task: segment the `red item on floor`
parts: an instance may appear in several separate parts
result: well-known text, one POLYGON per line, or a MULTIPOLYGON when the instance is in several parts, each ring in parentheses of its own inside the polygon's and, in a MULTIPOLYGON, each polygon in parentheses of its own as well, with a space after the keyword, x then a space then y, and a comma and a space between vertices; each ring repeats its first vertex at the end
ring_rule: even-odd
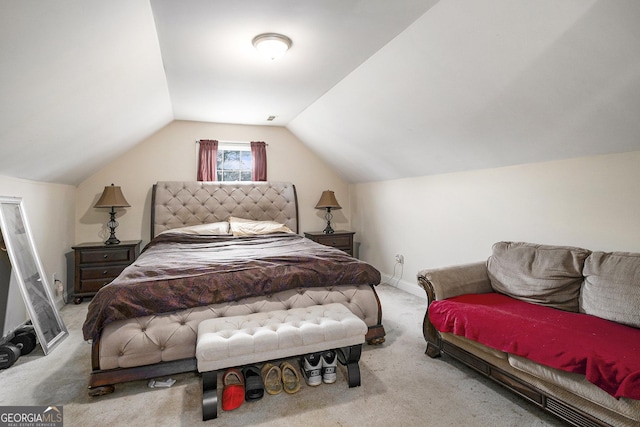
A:
POLYGON ((223 381, 224 387, 222 397, 222 409, 225 411, 230 411, 236 409, 241 406, 245 399, 244 377, 238 369, 234 368, 231 368, 226 370, 223 376, 223 381))

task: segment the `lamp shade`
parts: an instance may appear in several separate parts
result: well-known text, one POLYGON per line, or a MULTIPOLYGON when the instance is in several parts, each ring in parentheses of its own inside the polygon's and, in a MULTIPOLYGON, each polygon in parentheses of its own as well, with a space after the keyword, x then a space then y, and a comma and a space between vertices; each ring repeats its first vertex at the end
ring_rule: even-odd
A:
POLYGON ((101 196, 97 202, 94 207, 98 208, 125 207, 130 207, 130 205, 125 198, 119 186, 114 186, 112 183, 111 186, 106 186, 101 196))
POLYGON ((328 208, 335 209, 341 209, 341 207, 337 201, 334 192, 329 190, 325 190, 322 194, 318 202, 315 207, 317 209, 324 209, 328 208))

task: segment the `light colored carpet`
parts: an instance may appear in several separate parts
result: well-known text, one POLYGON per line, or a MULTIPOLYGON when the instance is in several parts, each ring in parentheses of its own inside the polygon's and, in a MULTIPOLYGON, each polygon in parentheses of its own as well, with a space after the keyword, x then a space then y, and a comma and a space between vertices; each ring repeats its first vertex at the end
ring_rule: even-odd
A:
POLYGON ((191 426, 206 425, 229 426, 359 426, 363 425, 426 426, 563 426, 562 422, 449 358, 431 359, 424 354, 426 345, 421 332, 426 300, 386 285, 377 287, 383 309, 383 321, 387 334, 386 343, 374 347, 365 345, 360 363, 363 386, 349 389, 344 378, 345 369, 340 367, 337 384, 314 387, 304 385, 297 394, 266 395, 260 401, 243 404, 239 409, 228 412, 219 411, 218 419, 202 423, 201 418, 201 388, 198 374, 189 373, 172 376, 177 382, 170 388, 148 388, 146 380, 117 385, 115 393, 91 399, 86 393, 87 381, 90 370, 90 345, 82 341, 81 330, 88 303, 64 306, 61 313, 71 335, 46 358, 39 347, 29 355, 21 357, 12 368, 0 371, 0 405, 63 405, 65 426, 107 425, 112 426, 150 425, 157 426, 191 426))

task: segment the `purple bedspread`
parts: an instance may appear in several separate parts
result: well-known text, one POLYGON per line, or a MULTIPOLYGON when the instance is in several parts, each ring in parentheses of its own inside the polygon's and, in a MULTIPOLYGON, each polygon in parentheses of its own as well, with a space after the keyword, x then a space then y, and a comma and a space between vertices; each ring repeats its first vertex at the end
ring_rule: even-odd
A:
POLYGON ((281 234, 251 237, 205 236, 162 234, 149 243, 137 260, 123 271, 120 276, 99 291, 89 304, 87 317, 83 326, 84 340, 97 338, 106 324, 114 321, 161 313, 168 313, 199 306, 233 301, 254 296, 270 295, 284 290, 332 285, 365 284, 376 285, 380 283, 380 273, 372 266, 348 255, 337 249, 321 245, 296 234, 281 234))

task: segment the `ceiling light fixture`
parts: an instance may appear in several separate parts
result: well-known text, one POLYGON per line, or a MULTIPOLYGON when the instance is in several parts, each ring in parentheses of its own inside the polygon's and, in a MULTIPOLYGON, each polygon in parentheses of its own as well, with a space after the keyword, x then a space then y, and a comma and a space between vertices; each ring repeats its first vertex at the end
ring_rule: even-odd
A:
POLYGON ((292 43, 291 39, 283 35, 275 33, 265 33, 254 37, 252 43, 258 51, 261 54, 272 60, 280 58, 291 47, 292 43))

